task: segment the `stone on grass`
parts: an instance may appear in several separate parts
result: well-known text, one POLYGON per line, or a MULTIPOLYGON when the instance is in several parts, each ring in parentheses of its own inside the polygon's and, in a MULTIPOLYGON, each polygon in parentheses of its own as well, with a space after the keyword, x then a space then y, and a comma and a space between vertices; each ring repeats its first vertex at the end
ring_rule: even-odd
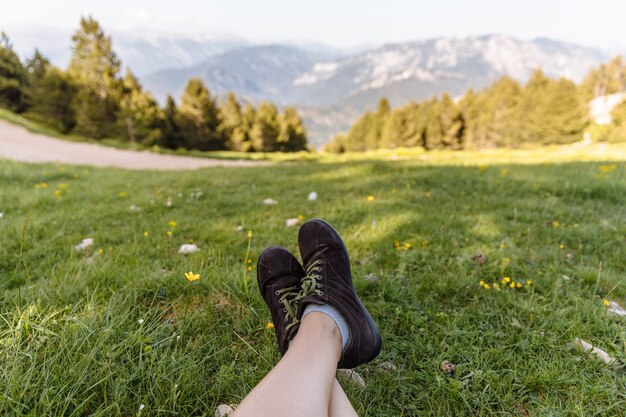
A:
POLYGON ((94 239, 92 238, 85 238, 78 244, 74 246, 74 250, 78 252, 79 251, 81 251, 93 245, 94 241, 94 239))
POLYGON ((285 223, 287 227, 291 227, 296 226, 299 222, 300 224, 300 219, 298 218, 289 218, 291 219, 287 219, 285 223))
POLYGON ((0 212, 0 219, 2 219, 4 215, 4 213, 2 212, 0 212))
POLYGON ((337 376, 342 382, 349 383, 357 387, 361 388, 365 388, 366 385, 364 379, 355 371, 351 369, 337 369, 337 376))
POLYGON ((373 283, 378 282, 379 278, 377 274, 373 273, 369 273, 371 274, 367 274, 364 276, 364 280, 368 282, 372 282, 373 283))
POLYGON ((622 317, 626 316, 626 309, 620 306, 617 302, 613 301, 611 301, 609 307, 607 311, 618 316, 622 317))
POLYGON ((478 252, 474 254, 472 258, 474 261, 480 265, 484 264, 487 260, 487 256, 483 253, 482 252, 478 252))
POLYGON ((441 362, 440 366, 440 370, 447 376, 452 376, 455 374, 456 370, 456 366, 451 362, 447 360, 445 360, 441 362))
POLYGON ((264 205, 276 205, 278 202, 275 200, 271 198, 267 198, 262 201, 264 205))
POLYGON ((178 253, 183 254, 197 253, 200 249, 194 244, 185 244, 181 245, 178 251, 178 253))
POLYGON ((605 351, 599 348, 595 347, 591 344, 579 338, 575 338, 573 344, 581 348, 584 352, 591 353, 599 358, 606 364, 610 366, 615 369, 619 367, 619 362, 605 351))
POLYGON ((397 368, 397 366, 391 362, 382 362, 376 367, 380 370, 386 372, 396 372, 397 368))
POLYGON ((308 201, 316 201, 318 197, 318 196, 317 192, 313 191, 314 192, 309 193, 308 197, 308 201))
POLYGON ((237 405, 236 404, 232 404, 228 405, 226 404, 223 404, 219 405, 215 413, 215 417, 224 417, 228 416, 234 412, 237 405))

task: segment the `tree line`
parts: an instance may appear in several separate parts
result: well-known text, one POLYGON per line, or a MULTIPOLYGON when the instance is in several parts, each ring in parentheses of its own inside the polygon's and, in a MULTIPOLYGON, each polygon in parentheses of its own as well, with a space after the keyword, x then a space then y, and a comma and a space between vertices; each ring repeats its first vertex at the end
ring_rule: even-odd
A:
POLYGON ((274 103, 265 100, 257 106, 241 101, 232 93, 221 99, 212 94, 200 78, 192 78, 188 82, 178 103, 169 95, 163 109, 148 91, 144 90, 136 76, 128 68, 121 77, 121 63, 113 50, 111 38, 105 34, 97 21, 90 17, 81 19, 79 28, 72 37, 72 55, 67 71, 57 68, 37 50, 22 64, 5 33, 0 35, 0 106, 8 109, 63 133, 71 133, 97 139, 111 137, 148 146, 156 145, 172 149, 224 150, 273 152, 278 151, 292 152, 307 149, 307 132, 299 115, 293 107, 286 107, 281 114, 274 103))
MULTIPOLYGON (((566 78, 556 79, 548 78, 541 69, 536 70, 524 86, 509 77, 504 76, 485 89, 475 92, 470 89, 461 99, 453 100, 448 94, 419 102, 414 101, 392 110, 386 97, 381 99, 376 110, 367 112, 356 121, 347 133, 338 135, 325 148, 330 152, 361 151, 383 148, 410 147, 418 146, 427 149, 479 149, 501 147, 516 147, 528 144, 566 144, 580 140, 586 127, 590 125, 588 102, 595 97, 626 91, 626 64, 619 55, 610 62, 590 71, 579 86, 566 78)), ((626 141, 626 101, 613 109, 612 124, 595 130, 597 140, 626 141)))

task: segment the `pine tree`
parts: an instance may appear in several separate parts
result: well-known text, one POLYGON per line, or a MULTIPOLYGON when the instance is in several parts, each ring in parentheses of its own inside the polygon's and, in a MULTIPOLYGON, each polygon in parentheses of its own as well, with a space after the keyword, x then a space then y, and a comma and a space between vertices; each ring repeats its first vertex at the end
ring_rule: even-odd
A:
POLYGON ((169 149, 176 149, 184 146, 184 141, 179 124, 180 117, 178 109, 174 100, 169 94, 166 100, 166 105, 164 109, 164 117, 163 136, 162 134, 160 145, 169 149))
POLYGON ((259 105, 253 127, 250 133, 250 137, 253 149, 256 151, 265 152, 273 152, 278 150, 278 138, 280 134, 280 124, 278 118, 278 111, 276 107, 272 102, 264 101, 259 105))
POLYGON ((145 145, 153 145, 161 142, 163 133, 164 121, 164 114, 151 94, 144 92, 142 86, 129 69, 127 69, 125 77, 122 83, 122 87, 119 112, 118 113, 117 127, 118 136, 128 141, 141 143, 145 145))
POLYGON ((25 102, 28 110, 24 114, 28 118, 51 127, 60 132, 67 133, 75 126, 75 116, 71 104, 76 91, 67 74, 52 65, 37 49, 32 57, 26 63, 26 86, 24 90, 25 102))
POLYGON ((580 98, 576 85, 570 80, 562 78, 560 80, 552 82, 545 94, 544 121, 543 135, 540 141, 543 144, 557 144, 572 143, 581 139, 583 129, 588 119, 588 115, 586 106, 580 98))
POLYGON ((198 78, 192 78, 188 82, 181 98, 181 103, 179 109, 179 119, 178 123, 185 141, 185 146, 190 149, 207 150, 221 150, 226 149, 226 143, 219 131, 220 121, 219 110, 215 98, 209 91, 202 80, 198 78))
POLYGON ((293 152, 306 150, 307 142, 307 131, 300 117, 295 108, 287 106, 284 111, 279 117, 280 129, 280 133, 277 141, 279 150, 285 152, 293 152))
POLYGON ((101 138, 113 133, 119 104, 121 85, 118 75, 120 67, 120 63, 112 49, 111 38, 106 36, 97 21, 90 17, 82 17, 80 22, 80 26, 72 38, 72 55, 68 72, 79 88, 73 103, 76 116, 75 132, 96 138, 101 138))
POLYGON ((241 127, 242 121, 242 113, 241 106, 234 93, 229 92, 225 100, 221 103, 219 107, 221 123, 219 127, 220 133, 226 142, 229 149, 236 150, 241 150, 241 145, 239 142, 241 136, 240 132, 234 132, 241 127))
POLYGON ((245 152, 250 152, 254 150, 251 139, 251 133, 256 120, 256 110, 251 103, 247 103, 242 113, 241 124, 233 133, 232 142, 235 145, 234 150, 239 150, 245 152))
POLYGON ((4 32, 0 32, 0 106, 13 111, 22 111, 24 107, 23 93, 25 80, 25 70, 18 56, 14 51, 10 42, 7 36, 4 32))

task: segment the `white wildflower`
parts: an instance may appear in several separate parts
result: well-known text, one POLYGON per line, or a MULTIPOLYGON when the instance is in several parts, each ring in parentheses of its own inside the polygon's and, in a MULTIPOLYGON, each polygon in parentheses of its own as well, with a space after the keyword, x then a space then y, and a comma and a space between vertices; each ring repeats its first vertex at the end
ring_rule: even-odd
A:
POLYGON ((81 251, 93 245, 94 243, 94 239, 92 238, 84 238, 80 243, 75 246, 74 245, 74 250, 77 251, 81 251))
POLYGON ((200 249, 194 244, 184 244, 182 245, 181 245, 178 251, 178 253, 184 254, 195 253, 199 251, 200 249))
POLYGON ((316 201, 318 197, 318 196, 317 192, 313 191, 314 192, 309 193, 308 198, 309 201, 316 201))
POLYGON ((263 200, 263 204, 268 205, 276 205, 278 202, 275 200, 271 198, 267 198, 263 200))
POLYGON ((287 227, 292 227, 300 223, 300 219, 298 218, 289 218, 291 219, 287 219, 285 223, 287 227))

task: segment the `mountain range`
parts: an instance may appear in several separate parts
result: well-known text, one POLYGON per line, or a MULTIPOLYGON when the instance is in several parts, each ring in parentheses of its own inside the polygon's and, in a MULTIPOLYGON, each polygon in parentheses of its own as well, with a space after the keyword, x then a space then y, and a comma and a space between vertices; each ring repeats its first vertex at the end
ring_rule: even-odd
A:
MULTIPOLYGON (((143 84, 163 104, 168 93, 178 98, 190 77, 201 77, 212 92, 220 95, 232 90, 242 99, 257 102, 268 99, 281 106, 294 105, 302 115, 308 129, 311 143, 316 147, 324 143, 337 133, 345 130, 365 110, 374 108, 382 96, 387 97, 393 106, 446 93, 458 98, 470 88, 481 89, 505 74, 523 83, 535 69, 540 68, 550 77, 565 77, 579 82, 590 68, 608 60, 611 54, 603 50, 550 39, 522 40, 503 35, 447 37, 369 47, 355 52, 343 52, 318 44, 281 44, 259 45, 233 36, 199 37, 146 34, 112 33, 113 45, 121 60, 138 74, 143 84)), ((56 65, 64 66, 69 58, 69 48, 59 49, 61 33, 47 31, 45 40, 31 29, 15 37, 16 47, 43 42, 39 47, 56 65)), ((70 35, 63 33, 66 46, 70 35)))
POLYGON ((141 81, 161 102, 167 94, 180 95, 187 80, 193 76, 202 78, 213 92, 218 94, 233 91, 242 98, 256 102, 267 98, 281 105, 291 104, 296 106, 302 114, 314 145, 320 145, 337 133, 347 129, 357 116, 367 109, 373 109, 382 96, 387 97, 392 105, 400 105, 411 100, 418 100, 445 93, 455 96, 463 95, 469 88, 481 89, 503 75, 507 75, 521 82, 526 81, 534 69, 541 68, 550 77, 565 77, 579 82, 589 69, 609 59, 609 54, 599 49, 546 39, 525 41, 501 35, 456 38, 446 37, 414 42, 388 44, 353 54, 328 59, 299 48, 282 45, 250 45, 229 50, 190 67, 166 69, 144 76, 141 81))

